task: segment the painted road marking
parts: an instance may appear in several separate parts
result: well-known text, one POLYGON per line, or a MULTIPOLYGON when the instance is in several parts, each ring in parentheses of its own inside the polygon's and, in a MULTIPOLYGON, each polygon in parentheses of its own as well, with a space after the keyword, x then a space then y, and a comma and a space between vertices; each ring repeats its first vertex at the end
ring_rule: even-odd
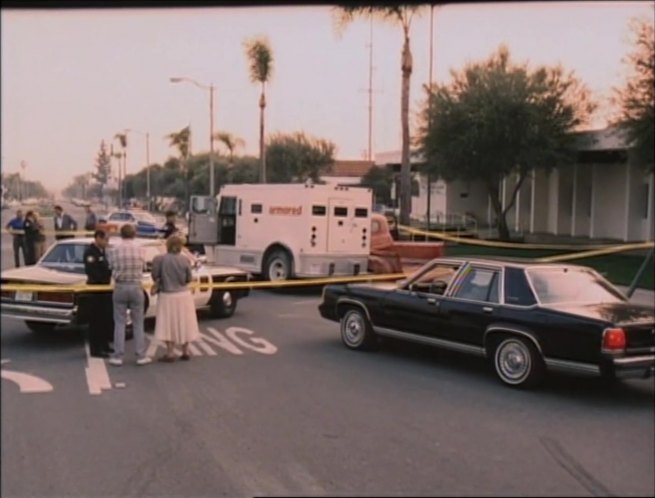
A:
MULTIPOLYGON (((54 388, 51 384, 41 377, 16 371, 1 369, 0 372, 0 378, 8 380, 17 384, 21 393, 39 393, 52 392, 54 388)), ((5 364, 11 361, 8 359, 2 359, 1 364, 5 364)))
POLYGON ((103 390, 110 390, 112 387, 105 361, 101 358, 91 357, 88 340, 85 345, 87 360, 87 366, 85 370, 88 388, 91 395, 100 395, 103 390))
POLYGON ((291 303, 291 305, 296 306, 294 305, 314 304, 318 304, 320 301, 320 299, 307 299, 303 300, 297 301, 291 303))

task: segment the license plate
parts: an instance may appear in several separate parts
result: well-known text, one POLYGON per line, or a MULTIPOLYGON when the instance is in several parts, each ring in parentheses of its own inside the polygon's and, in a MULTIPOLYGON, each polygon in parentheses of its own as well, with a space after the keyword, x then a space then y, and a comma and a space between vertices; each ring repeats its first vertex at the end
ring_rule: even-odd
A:
POLYGON ((21 291, 16 291, 16 295, 15 297, 16 301, 32 301, 33 292, 21 291))

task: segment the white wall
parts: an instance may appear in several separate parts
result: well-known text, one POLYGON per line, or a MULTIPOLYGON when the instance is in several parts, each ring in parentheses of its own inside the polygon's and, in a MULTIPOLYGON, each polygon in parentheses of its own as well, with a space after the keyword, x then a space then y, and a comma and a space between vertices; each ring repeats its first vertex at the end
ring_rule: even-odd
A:
POLYGON ((559 188, 559 170, 551 170, 547 176, 548 194, 546 211, 547 221, 547 231, 550 233, 557 234, 559 209, 558 208, 560 191, 559 188))
MULTIPOLYGON (((446 184, 441 180, 435 181, 431 181, 430 210, 430 219, 435 222, 438 214, 444 215, 446 210, 446 184)), ((423 175, 417 175, 417 179, 419 183, 419 196, 412 196, 411 216, 416 219, 425 220, 427 212, 427 176, 423 175)))
POLYGON ((478 224, 486 224, 488 204, 488 193, 482 182, 475 182, 467 183, 460 181, 449 182, 446 188, 446 212, 449 214, 464 214, 468 212, 477 218, 478 224))
POLYGON ((361 180, 361 177, 350 177, 352 176, 347 177, 327 176, 323 176, 319 178, 323 181, 328 185, 348 184, 347 185, 359 184, 361 180))
POLYGON ((599 238, 624 239, 625 212, 626 165, 600 164, 595 166, 597 171, 594 176, 593 193, 595 199, 593 236, 599 238))

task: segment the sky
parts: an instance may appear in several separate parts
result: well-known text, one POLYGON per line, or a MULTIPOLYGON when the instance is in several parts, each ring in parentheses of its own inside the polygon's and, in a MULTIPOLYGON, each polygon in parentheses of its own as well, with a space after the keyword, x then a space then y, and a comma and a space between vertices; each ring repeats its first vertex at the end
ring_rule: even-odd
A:
MULTIPOLYGON (((364 159, 368 145, 368 110, 370 21, 356 20, 339 33, 332 6, 269 7, 82 10, 1 10, 1 121, 2 169, 4 173, 22 172, 28 179, 41 181, 47 189, 58 191, 70 183, 74 176, 92 171, 101 140, 110 141, 126 128, 150 133, 150 163, 162 162, 175 153, 164 136, 191 124, 193 152, 209 151, 209 92, 188 83, 170 83, 169 77, 180 76, 215 85, 214 129, 238 135, 247 143, 242 153, 258 155, 259 86, 250 82, 243 42, 254 36, 267 36, 274 54, 274 74, 267 88, 266 134, 300 132, 335 142, 337 159, 364 159)), ((535 66, 561 64, 584 81, 602 104, 606 103, 612 88, 622 84, 628 71, 622 60, 631 49, 630 19, 652 18, 654 2, 536 2, 457 4, 435 7, 433 22, 433 82, 448 83, 451 70, 461 69, 465 64, 486 59, 505 43, 514 60, 535 66)), ((373 154, 396 150, 401 147, 400 107, 402 30, 397 26, 376 20, 373 24, 373 154)), ((411 44, 414 60, 410 98, 412 117, 418 112, 424 93, 421 87, 430 80, 430 8, 412 21, 411 44)), ((146 139, 135 131, 128 135, 128 175, 146 166, 146 139)), ((609 106, 602 105, 591 127, 602 127, 610 113, 609 106)))

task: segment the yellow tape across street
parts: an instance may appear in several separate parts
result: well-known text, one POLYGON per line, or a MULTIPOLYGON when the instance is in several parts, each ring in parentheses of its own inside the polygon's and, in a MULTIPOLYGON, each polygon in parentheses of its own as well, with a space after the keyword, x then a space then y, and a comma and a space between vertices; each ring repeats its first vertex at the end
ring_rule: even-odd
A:
MULTIPOLYGON (((84 230, 53 230, 47 229, 40 232, 46 235, 69 235, 83 237, 91 237, 94 235, 94 231, 84 230)), ((24 235, 25 231, 21 230, 9 229, 5 228, 2 230, 6 233, 13 235, 24 235)), ((109 235, 115 235, 114 231, 107 230, 109 235)))
POLYGON ((655 247, 655 242, 640 242, 642 243, 625 244, 607 247, 603 249, 599 249, 559 255, 537 258, 537 261, 542 262, 555 262, 587 258, 609 254, 645 249, 650 249, 655 247))
MULTIPOLYGON (((203 283, 192 283, 188 287, 205 290, 210 289, 270 288, 289 287, 312 286, 336 283, 348 283, 382 281, 405 278, 407 275, 403 273, 395 273, 393 274, 348 276, 340 277, 330 277, 298 280, 270 281, 262 281, 203 283)), ((4 284, 0 287, 2 291, 60 292, 73 292, 77 293, 84 292, 105 292, 113 289, 113 285, 90 285, 86 284, 66 285, 31 284, 4 284)), ((152 284, 143 284, 144 289, 149 289, 152 284)))
POLYGON ((633 244, 599 244, 593 245, 571 244, 547 244, 525 243, 494 241, 466 238, 453 236, 444 232, 426 231, 402 225, 398 225, 399 229, 414 235, 420 235, 458 243, 464 245, 473 245, 487 247, 524 249, 557 250, 572 250, 576 251, 589 250, 596 250, 635 245, 633 244))

